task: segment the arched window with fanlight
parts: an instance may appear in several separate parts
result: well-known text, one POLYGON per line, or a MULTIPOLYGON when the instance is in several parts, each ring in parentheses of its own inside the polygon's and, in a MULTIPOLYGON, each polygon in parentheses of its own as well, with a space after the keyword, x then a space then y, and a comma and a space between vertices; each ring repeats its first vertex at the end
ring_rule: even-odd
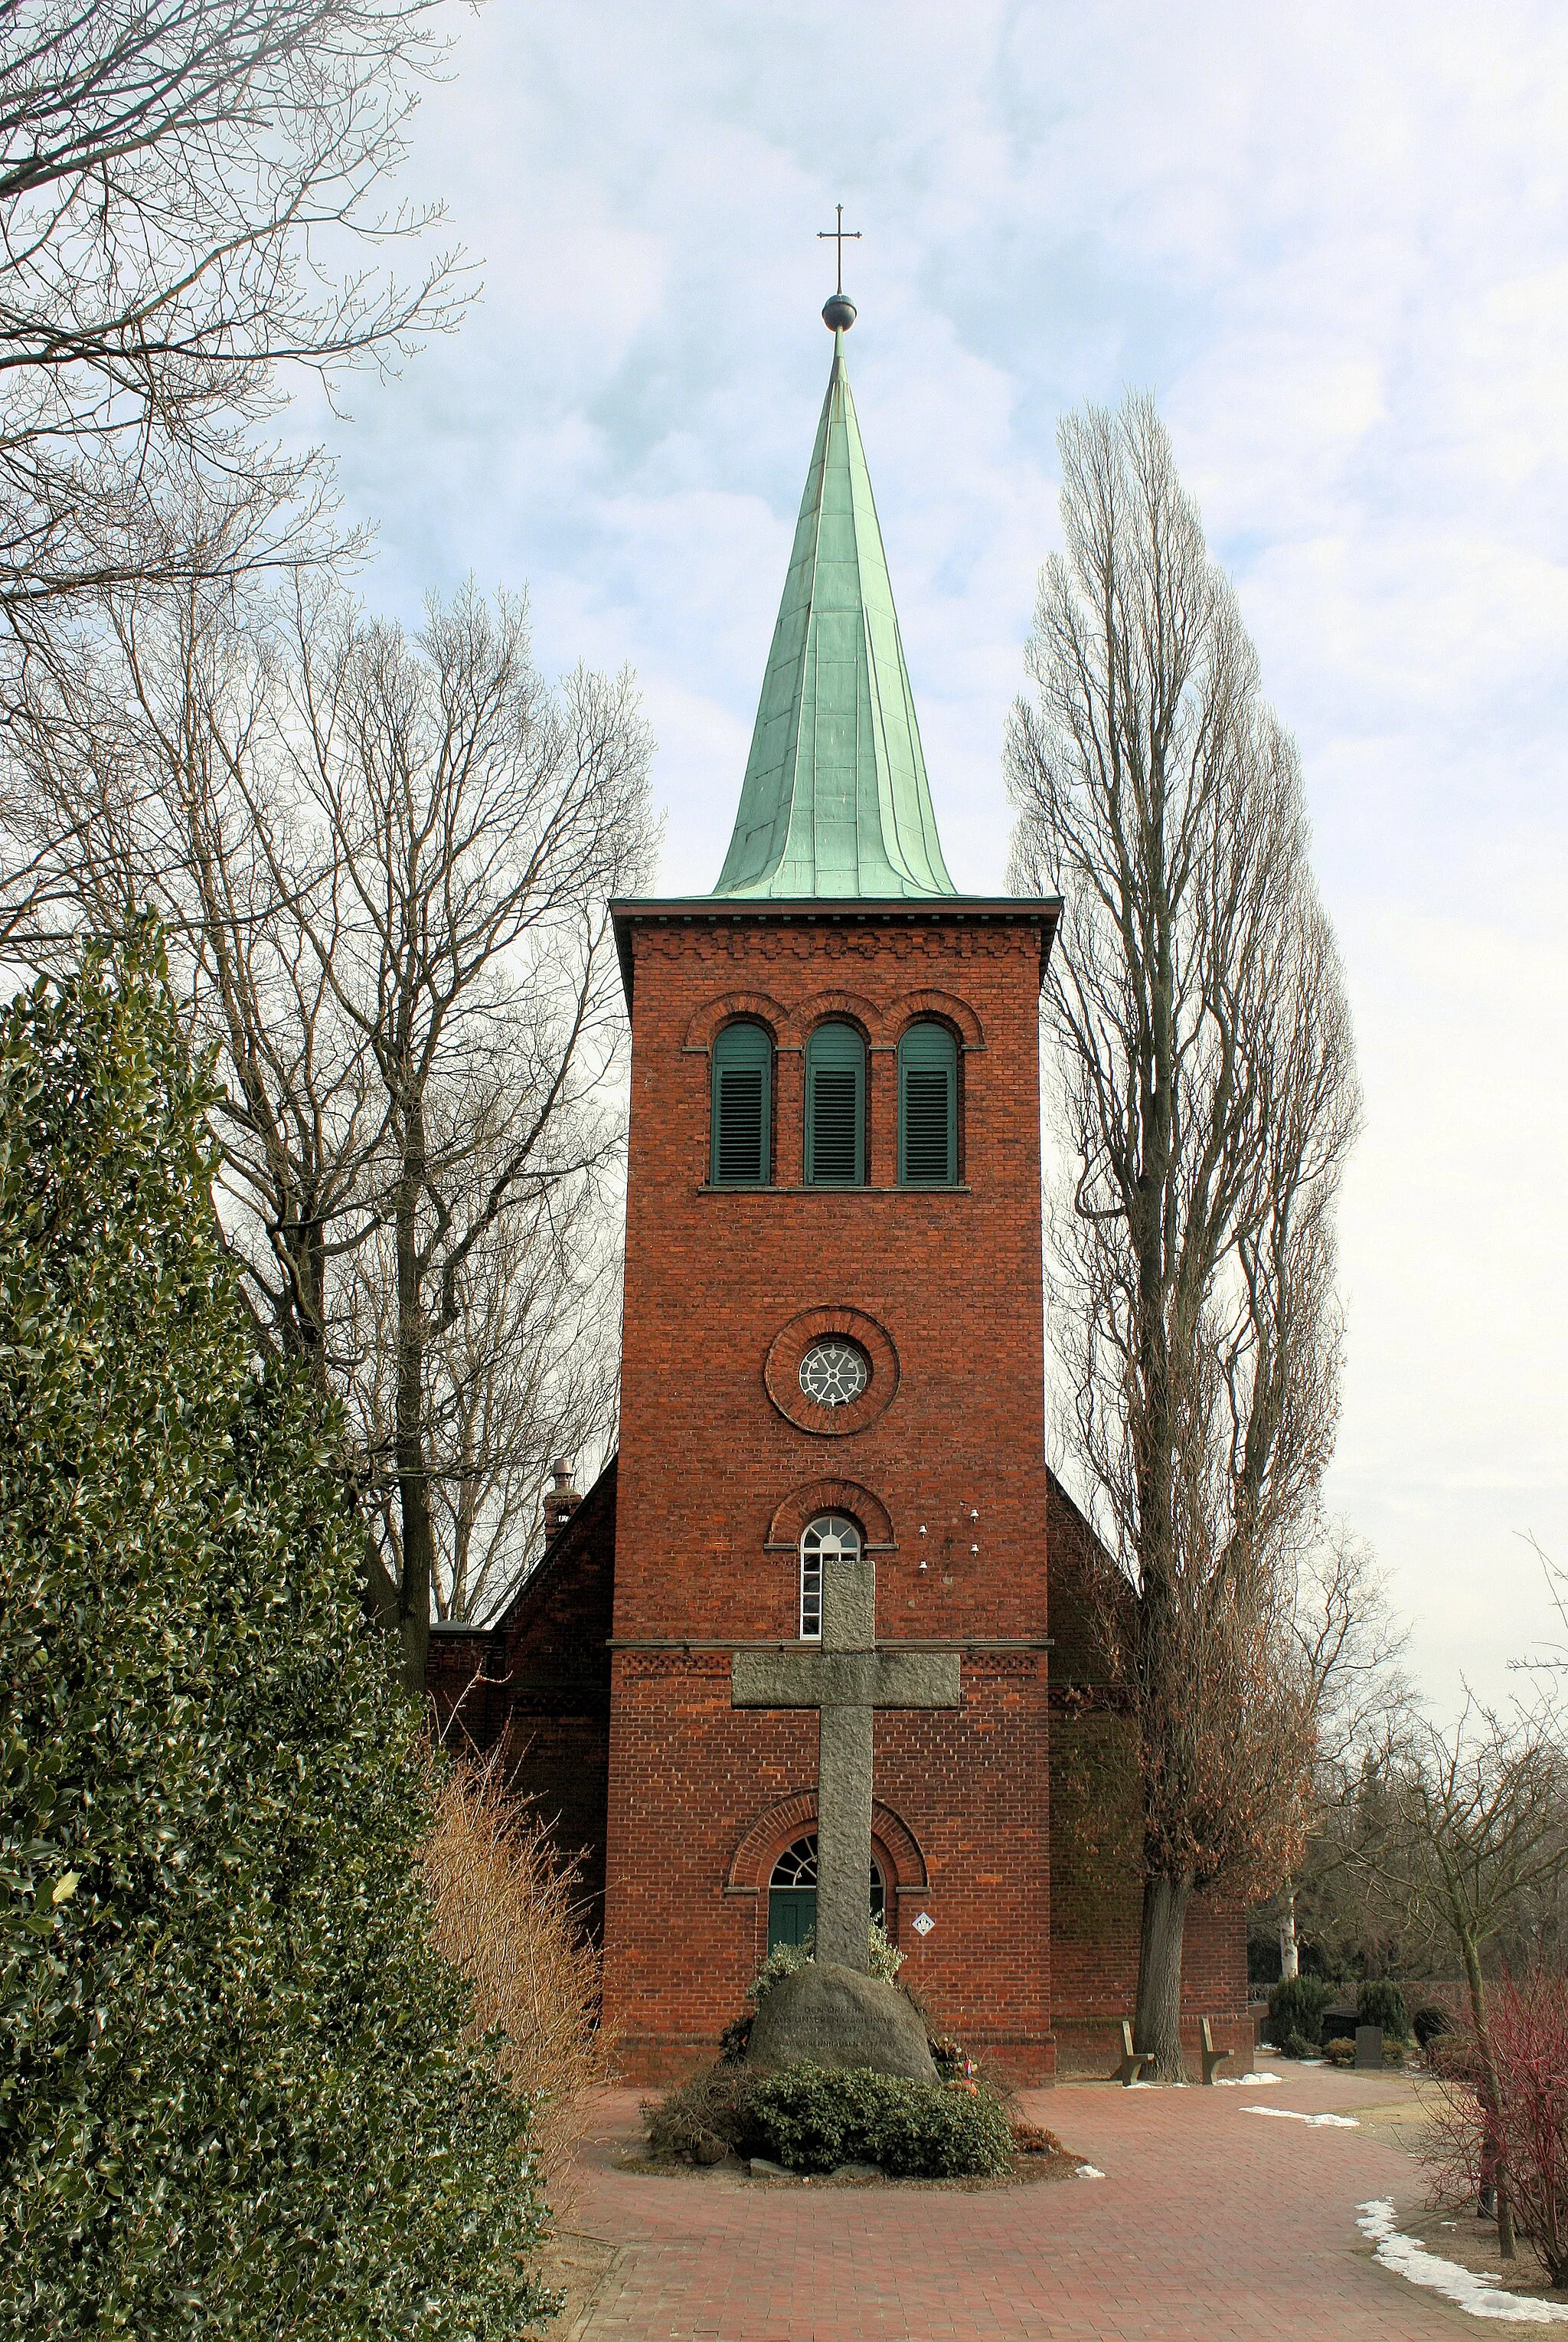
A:
MULTIPOLYGON (((817 1873, 817 1838, 814 1831, 796 1838, 776 1859, 770 1876, 768 1896, 768 1952, 782 1945, 803 1948, 814 1937, 816 1915, 817 1873)), ((886 1925, 886 1882, 874 1852, 868 1884, 868 1918, 886 1925)))
POLYGON ((754 1023, 741 1021, 724 1026, 714 1042, 712 1063, 712 1124, 710 1180, 715 1186, 768 1185, 771 1168, 773 1042, 765 1028, 754 1023))
POLYGON ((899 1130, 898 1135, 898 1176, 901 1184, 911 1186, 950 1186, 957 1181, 957 1046, 950 1028, 934 1021, 923 1021, 909 1027, 898 1046, 899 1130))
POLYGON ((818 1026, 809 1036, 805 1055, 805 1118, 804 1176, 807 1185, 860 1186, 865 1178, 865 1047, 858 1029, 840 1021, 818 1026))
POLYGON ((824 1571, 836 1562, 859 1560, 862 1550, 861 1532, 854 1522, 843 1516, 828 1515, 815 1517, 804 1531, 800 1541, 799 1639, 818 1641, 822 1638, 824 1571))

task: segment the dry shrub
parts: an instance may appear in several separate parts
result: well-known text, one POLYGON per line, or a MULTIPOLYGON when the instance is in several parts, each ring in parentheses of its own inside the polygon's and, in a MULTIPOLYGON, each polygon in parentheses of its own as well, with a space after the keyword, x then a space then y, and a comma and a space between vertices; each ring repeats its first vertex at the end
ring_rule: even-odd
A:
POLYGON ((1568 1976, 1539 1974, 1522 1984, 1505 1980, 1491 1990, 1486 2013, 1486 2045, 1495 2082, 1495 2107, 1489 2107, 1479 2046, 1472 2027, 1443 2037, 1435 2065, 1441 2086, 1441 2097, 1427 2157, 1440 2194, 1472 2197, 1481 2186, 1505 2179, 1516 2224, 1555 2287, 1568 2287, 1568 1976))
POLYGON ((730 2151, 741 2152, 748 2129, 747 2101, 758 2076, 740 2065, 720 2065, 688 2079, 659 2098, 644 2101, 641 2109, 653 2157, 661 2160, 684 2159, 703 2166, 720 2162, 730 2151))
POLYGON ((474 1992, 474 2033, 500 2029, 499 2071, 512 2088, 538 2098, 534 2137, 536 2155, 555 2209, 561 2209, 569 2167, 588 2125, 588 2093, 610 2078, 613 2046, 599 2024, 600 1959, 584 1933, 574 1900, 577 1869, 563 1864, 539 1816, 503 1787, 494 1756, 482 1766, 432 1751, 430 1756, 435 1821, 422 1857, 423 1873, 434 1909, 434 1939, 442 1953, 469 1978, 474 1992))

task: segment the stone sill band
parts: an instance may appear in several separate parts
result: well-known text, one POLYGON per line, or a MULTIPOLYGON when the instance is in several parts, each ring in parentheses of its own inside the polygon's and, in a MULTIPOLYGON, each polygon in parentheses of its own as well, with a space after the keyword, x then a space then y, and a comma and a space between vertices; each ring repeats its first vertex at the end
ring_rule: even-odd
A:
MULTIPOLYGON (((789 1640, 621 1639, 608 1637, 606 1646, 613 1650, 675 1651, 684 1652, 793 1651, 816 1647, 795 1637, 789 1640)), ((1037 1638, 933 1640, 909 1638, 877 1642, 877 1650, 909 1650, 952 1654, 1044 1651, 1054 1647, 1053 1637, 1037 1638)))
POLYGON ((779 1186, 737 1182, 698 1184, 695 1192, 702 1196, 802 1196, 839 1198, 858 1196, 934 1196, 973 1195, 974 1191, 968 1182, 874 1186, 869 1183, 779 1186))

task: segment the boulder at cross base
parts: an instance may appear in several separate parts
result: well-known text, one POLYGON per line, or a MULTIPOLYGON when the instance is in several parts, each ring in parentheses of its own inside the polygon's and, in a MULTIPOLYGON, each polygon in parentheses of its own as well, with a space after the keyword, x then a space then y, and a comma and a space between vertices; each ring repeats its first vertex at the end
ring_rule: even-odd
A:
POLYGON ((773 2067, 807 2061, 835 2069, 863 2068, 933 2084, 939 2078, 929 2050, 924 2021, 903 1993, 882 1979, 833 1963, 812 1961, 774 1985, 759 2000, 746 2052, 747 2063, 773 2067))

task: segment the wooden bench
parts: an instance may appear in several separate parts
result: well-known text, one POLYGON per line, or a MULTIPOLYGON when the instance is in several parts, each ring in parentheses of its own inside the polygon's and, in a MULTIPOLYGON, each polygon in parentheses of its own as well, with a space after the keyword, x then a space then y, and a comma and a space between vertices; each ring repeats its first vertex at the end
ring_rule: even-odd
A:
POLYGON ((1203 2081, 1205 2086, 1213 2086, 1216 2068, 1234 2053, 1226 2047, 1216 2048, 1213 2041, 1211 2020, 1206 2015, 1201 2019, 1203 2081))
POLYGON ((1115 2077, 1125 2087, 1130 2087, 1140 2078, 1144 2067, 1154 2062, 1152 2053, 1139 2053, 1134 2048, 1132 2022, 1124 2017, 1121 2022, 1123 2053, 1115 2077))

